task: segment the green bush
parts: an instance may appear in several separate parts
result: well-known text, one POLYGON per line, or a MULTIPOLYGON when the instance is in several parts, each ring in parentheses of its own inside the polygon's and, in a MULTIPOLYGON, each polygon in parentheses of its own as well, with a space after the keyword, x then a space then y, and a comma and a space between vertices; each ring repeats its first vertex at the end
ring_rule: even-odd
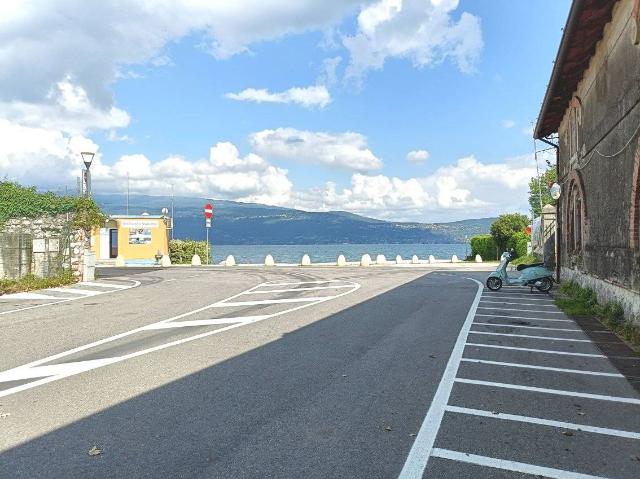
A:
POLYGON ((94 226, 101 226, 106 219, 93 199, 85 197, 65 196, 58 195, 51 192, 41 193, 36 191, 35 187, 25 187, 9 181, 1 181, 0 186, 0 225, 9 219, 22 217, 33 218, 44 216, 53 216, 64 213, 74 213, 73 227, 89 230, 94 226))
POLYGON ((38 289, 51 288, 74 283, 76 280, 70 270, 64 270, 58 275, 46 278, 43 278, 30 274, 16 280, 10 279, 0 279, 0 295, 5 294, 36 290, 38 289))
POLYGON ((478 254, 485 260, 494 260, 498 259, 498 249, 493 237, 489 234, 480 235, 474 236, 470 239, 471 255, 473 257, 478 254))
MULTIPOLYGON (((207 255, 207 242, 188 239, 184 240, 174 240, 169 240, 169 254, 172 264, 190 264, 194 254, 198 254, 203 264, 211 264, 211 259, 207 255)), ((212 248, 209 245, 209 254, 211 255, 212 248)))
POLYGON ((528 217, 521 214, 516 213, 512 214, 504 214, 499 216, 492 224, 490 228, 491 235, 498 246, 501 254, 507 247, 508 242, 514 234, 524 231, 529 222, 528 217))
POLYGON ((527 255, 527 248, 529 240, 529 236, 524 232, 518 232, 513 234, 507 242, 507 249, 513 249, 515 252, 515 258, 518 258, 527 255))

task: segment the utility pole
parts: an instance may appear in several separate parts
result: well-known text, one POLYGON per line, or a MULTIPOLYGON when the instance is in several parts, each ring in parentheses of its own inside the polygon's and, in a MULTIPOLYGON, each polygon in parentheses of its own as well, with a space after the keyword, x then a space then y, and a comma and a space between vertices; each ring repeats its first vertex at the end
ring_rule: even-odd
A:
POLYGON ((127 184, 126 203, 126 214, 129 215, 129 197, 130 191, 129 176, 129 172, 127 172, 127 184))
POLYGON ((171 184, 171 238, 173 241, 174 237, 174 222, 175 218, 174 213, 174 184, 171 184))

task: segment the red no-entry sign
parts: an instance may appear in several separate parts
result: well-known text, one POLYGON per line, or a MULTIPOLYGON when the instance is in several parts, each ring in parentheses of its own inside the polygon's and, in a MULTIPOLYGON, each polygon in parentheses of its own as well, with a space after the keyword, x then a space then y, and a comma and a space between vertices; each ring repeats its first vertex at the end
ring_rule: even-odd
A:
POLYGON ((204 215, 206 219, 211 219, 213 216, 213 208, 212 204, 208 203, 204 205, 204 215))

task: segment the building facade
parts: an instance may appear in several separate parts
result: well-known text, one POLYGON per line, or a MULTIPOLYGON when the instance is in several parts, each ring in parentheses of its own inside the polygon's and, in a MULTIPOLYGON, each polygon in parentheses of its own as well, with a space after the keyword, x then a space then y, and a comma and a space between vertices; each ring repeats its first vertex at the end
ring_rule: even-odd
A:
POLYGON ((163 256, 169 254, 167 218, 163 216, 139 215, 115 215, 110 217, 103 227, 94 229, 91 240, 91 247, 98 261, 110 260, 120 257, 128 264, 151 264, 156 263, 156 255, 163 256))
POLYGON ((628 316, 640 317, 640 144, 638 132, 640 124, 640 0, 574 0, 569 15, 550 81, 535 130, 535 138, 557 145, 557 167, 562 193, 558 202, 558 260, 561 279, 573 279, 595 290, 601 302, 614 301, 621 304, 628 316))

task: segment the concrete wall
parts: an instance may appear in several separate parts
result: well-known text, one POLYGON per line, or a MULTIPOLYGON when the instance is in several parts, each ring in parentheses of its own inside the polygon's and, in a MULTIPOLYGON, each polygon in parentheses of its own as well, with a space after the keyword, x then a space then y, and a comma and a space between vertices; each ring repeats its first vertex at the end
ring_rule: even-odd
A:
POLYGON ((640 303, 640 249, 636 237, 638 225, 632 216, 637 207, 640 153, 637 131, 640 121, 640 45, 636 44, 637 23, 634 11, 634 0, 620 0, 614 8, 612 20, 605 29, 603 38, 600 42, 559 128, 560 143, 558 163, 560 180, 563 190, 559 206, 562 277, 580 279, 584 283, 596 284, 602 299, 632 295, 640 303), (582 193, 582 250, 572 251, 567 238, 568 226, 568 188, 574 183, 582 193), (577 145, 572 149, 572 115, 577 113, 577 145))

